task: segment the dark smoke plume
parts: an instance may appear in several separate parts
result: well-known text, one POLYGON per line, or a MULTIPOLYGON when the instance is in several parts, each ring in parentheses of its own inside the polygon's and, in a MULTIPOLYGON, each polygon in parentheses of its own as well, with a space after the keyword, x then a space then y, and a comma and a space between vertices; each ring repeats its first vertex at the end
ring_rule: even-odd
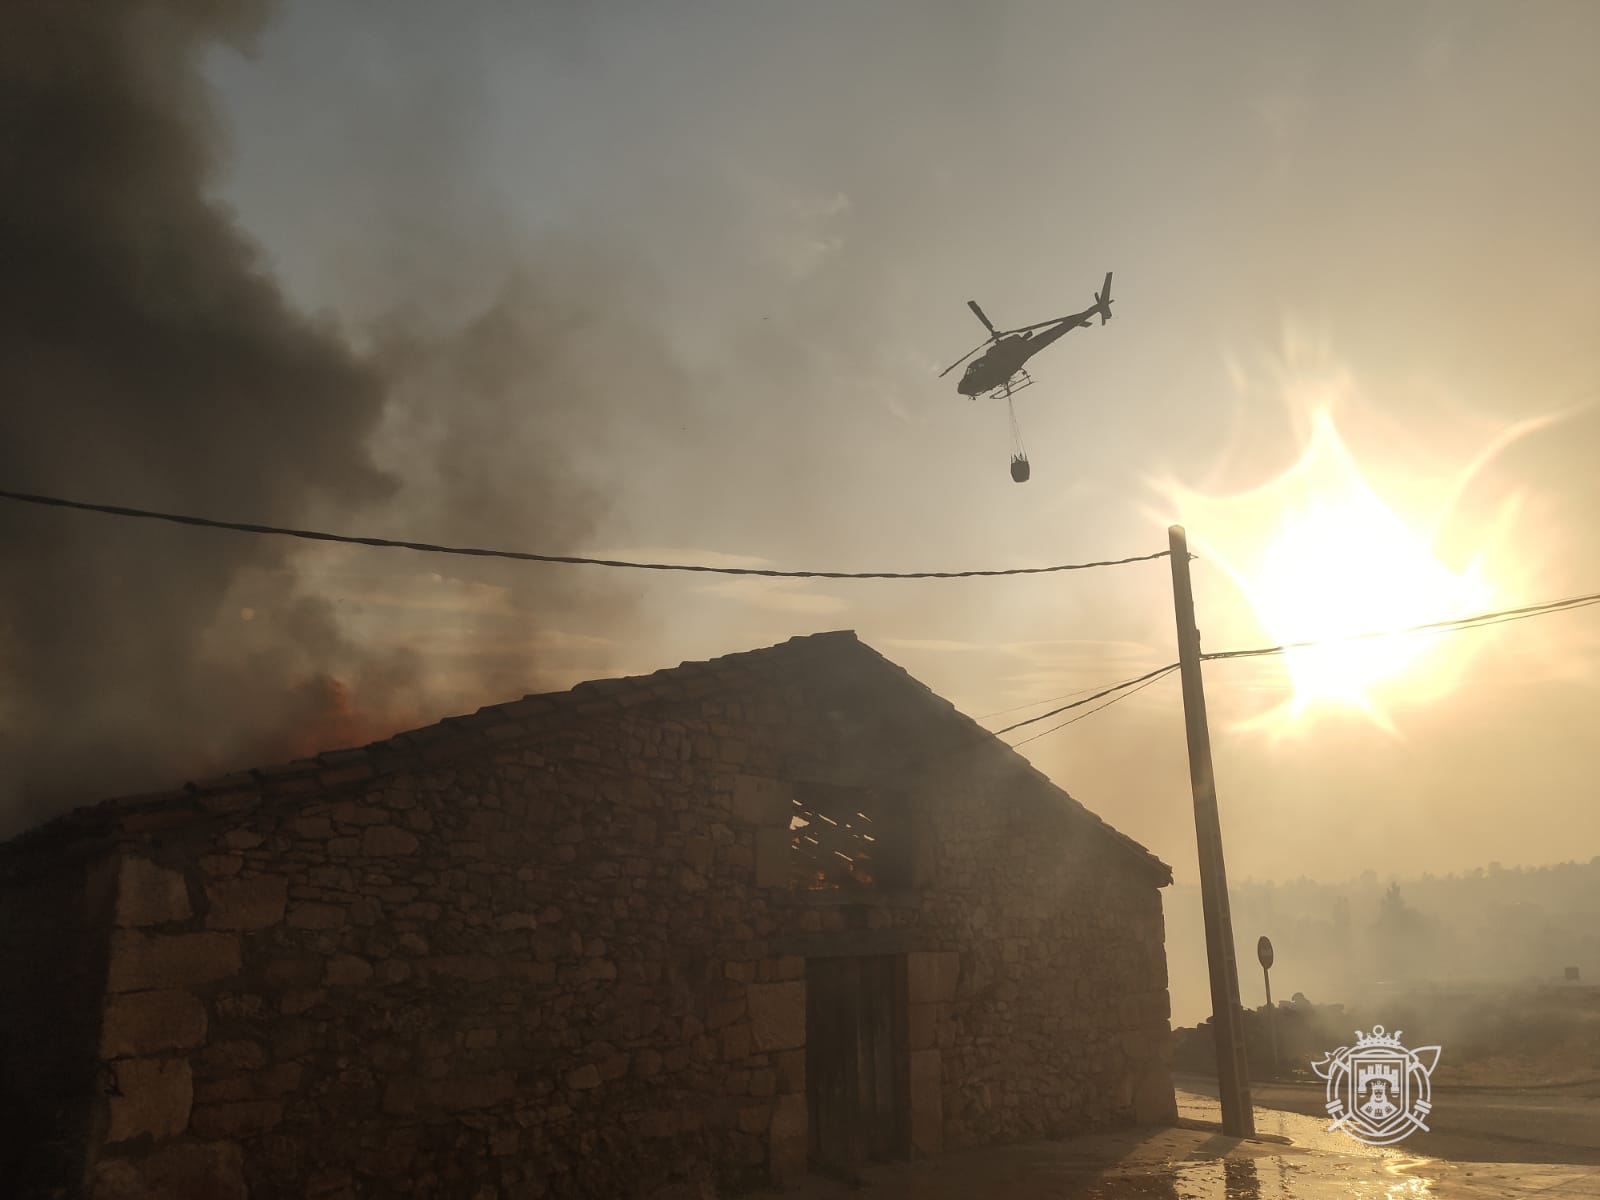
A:
MULTIPOLYGON (((0 18, 0 392, 0 480, 10 489, 281 524, 424 514, 439 533, 484 532, 471 522, 496 504, 496 473, 458 449, 445 465, 466 511, 458 522, 402 502, 398 473, 377 464, 370 445, 384 418, 396 368, 355 354, 337 331, 294 313, 227 212, 207 196, 214 132, 197 60, 214 40, 249 38, 264 17, 263 4, 160 0, 10 0, 0 18)), ((442 714, 431 710, 409 653, 361 646, 342 630, 334 602, 304 582, 298 544, 0 503, 0 836, 7 836, 77 802, 179 784, 184 779, 367 740, 442 714)), ((450 449, 450 428, 417 435, 416 446, 450 449)), ((428 360, 427 345, 413 343, 399 370, 428 360)), ((517 463, 523 485, 549 463, 517 463)))

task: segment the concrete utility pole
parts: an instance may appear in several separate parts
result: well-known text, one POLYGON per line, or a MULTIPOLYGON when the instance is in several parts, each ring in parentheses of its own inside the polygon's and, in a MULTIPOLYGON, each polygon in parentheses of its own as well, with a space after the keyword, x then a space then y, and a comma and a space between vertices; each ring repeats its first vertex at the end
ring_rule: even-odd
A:
POLYGON ((1223 1129, 1228 1136, 1249 1137, 1255 1133, 1248 1077, 1233 934, 1201 672, 1199 636, 1195 621, 1186 533, 1182 526, 1169 527, 1169 544, 1189 760, 1198 846, 1199 867, 1208 957, 1223 1129))

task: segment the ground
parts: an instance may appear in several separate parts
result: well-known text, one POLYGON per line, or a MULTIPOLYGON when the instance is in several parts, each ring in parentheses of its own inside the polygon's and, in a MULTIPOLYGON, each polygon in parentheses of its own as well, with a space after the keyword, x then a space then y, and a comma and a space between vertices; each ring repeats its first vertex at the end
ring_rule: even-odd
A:
MULTIPOLYGON (((869 1169, 859 1187, 814 1179, 796 1200, 1125 1200, 1518 1200, 1523 1197, 1556 1200, 1600 1197, 1600 1133, 1594 1126, 1595 1099, 1579 1094, 1546 1106, 1562 1112, 1561 1130, 1584 1133, 1588 1146, 1551 1142, 1547 1148, 1568 1157, 1566 1166, 1522 1159, 1515 1163, 1448 1160, 1426 1155, 1408 1145, 1379 1151, 1326 1131, 1327 1118, 1262 1107, 1256 1106, 1257 1140, 1221 1136, 1216 1101, 1195 1091, 1179 1090, 1181 1126, 966 1152, 869 1169)), ((1468 1121, 1493 1124, 1489 1108, 1481 1108, 1468 1121)), ((1467 1147, 1472 1123, 1451 1139, 1467 1147)), ((1539 1143, 1520 1142, 1526 1152, 1539 1143)), ((1435 1112, 1457 1106, 1440 1103, 1435 1112)))

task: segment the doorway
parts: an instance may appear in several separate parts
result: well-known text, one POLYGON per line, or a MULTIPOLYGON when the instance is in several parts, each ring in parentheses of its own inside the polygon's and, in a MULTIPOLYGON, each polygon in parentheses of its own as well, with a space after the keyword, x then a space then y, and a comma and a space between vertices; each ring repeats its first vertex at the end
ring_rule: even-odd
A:
POLYGON ((807 960, 806 1070, 811 1162, 822 1172, 853 1174, 865 1163, 909 1156, 909 1058, 906 1033, 906 975, 903 955, 814 958, 807 960))

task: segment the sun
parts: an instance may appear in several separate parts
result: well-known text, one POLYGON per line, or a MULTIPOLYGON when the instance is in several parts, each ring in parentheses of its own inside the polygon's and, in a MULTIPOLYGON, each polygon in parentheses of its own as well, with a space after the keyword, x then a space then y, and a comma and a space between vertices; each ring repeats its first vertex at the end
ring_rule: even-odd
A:
POLYGON ((1339 434, 1329 410, 1314 411, 1305 450, 1295 465, 1261 488, 1218 499, 1171 488, 1197 553, 1225 569, 1247 601, 1262 632, 1276 645, 1315 640, 1327 644, 1290 650, 1281 657, 1293 692, 1286 704, 1256 720, 1274 726, 1323 706, 1355 710, 1391 732, 1394 728, 1381 700, 1403 682, 1407 700, 1449 691, 1464 664, 1461 652, 1441 649, 1442 637, 1362 636, 1491 611, 1498 598, 1478 556, 1457 570, 1439 559, 1427 519, 1406 519, 1363 472, 1339 434))
POLYGON ((1278 500, 1276 524, 1249 579, 1239 581, 1265 632, 1278 643, 1319 639, 1332 644, 1291 650, 1283 657, 1295 689, 1290 710, 1297 716, 1316 701, 1352 706, 1383 720, 1372 695, 1379 684, 1412 673, 1439 647, 1423 637, 1364 639, 1367 633, 1400 629, 1491 610, 1496 597, 1477 560, 1455 572, 1440 561, 1426 537, 1407 524, 1364 476, 1339 437, 1330 413, 1316 414, 1310 443, 1302 460, 1271 486, 1278 500))

